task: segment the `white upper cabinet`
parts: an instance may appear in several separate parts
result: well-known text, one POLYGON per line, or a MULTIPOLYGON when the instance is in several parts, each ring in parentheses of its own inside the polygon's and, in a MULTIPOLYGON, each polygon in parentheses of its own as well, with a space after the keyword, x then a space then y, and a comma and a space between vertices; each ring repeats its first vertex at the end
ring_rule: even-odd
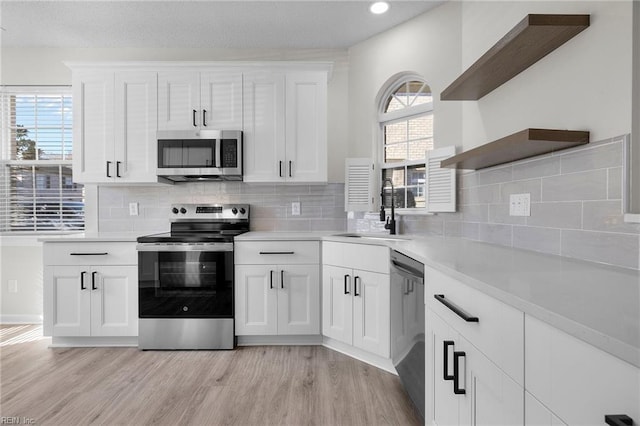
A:
POLYGON ((244 180, 250 182, 327 182, 327 71, 254 71, 244 74, 244 101, 243 106, 245 155, 244 180))
POLYGON ((73 159, 74 181, 81 183, 135 183, 156 182, 157 77, 156 71, 108 71, 84 69, 73 73, 74 131, 74 152, 73 159))
POLYGON ((242 128, 242 72, 238 71, 215 70, 207 71, 177 70, 179 71, 160 71, 158 75, 158 130, 182 130, 195 129, 238 130, 242 128))

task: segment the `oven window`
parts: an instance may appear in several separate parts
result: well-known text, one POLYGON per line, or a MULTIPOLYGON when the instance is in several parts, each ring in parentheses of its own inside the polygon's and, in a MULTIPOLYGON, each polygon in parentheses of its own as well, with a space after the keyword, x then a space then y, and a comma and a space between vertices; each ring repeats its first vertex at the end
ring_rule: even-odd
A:
POLYGON ((143 318, 180 317, 184 318, 223 317, 233 317, 233 252, 208 252, 188 251, 186 252, 139 252, 139 316, 143 318))

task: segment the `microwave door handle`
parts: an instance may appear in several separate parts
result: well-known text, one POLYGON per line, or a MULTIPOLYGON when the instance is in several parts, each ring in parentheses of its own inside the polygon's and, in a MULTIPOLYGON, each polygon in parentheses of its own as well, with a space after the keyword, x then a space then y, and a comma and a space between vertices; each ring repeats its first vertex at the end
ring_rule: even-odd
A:
POLYGON ((223 168, 222 167, 222 140, 217 138, 216 143, 216 148, 217 148, 216 153, 215 166, 219 169, 223 168))

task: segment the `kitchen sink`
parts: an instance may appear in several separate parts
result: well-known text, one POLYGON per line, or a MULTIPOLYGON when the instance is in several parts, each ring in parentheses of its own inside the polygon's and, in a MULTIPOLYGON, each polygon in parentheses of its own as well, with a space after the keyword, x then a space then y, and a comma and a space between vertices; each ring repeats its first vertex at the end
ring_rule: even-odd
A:
POLYGON ((410 240, 412 239, 406 236, 396 235, 379 234, 359 233, 342 233, 340 234, 334 234, 334 236, 341 237, 369 239, 376 240, 395 241, 410 240))

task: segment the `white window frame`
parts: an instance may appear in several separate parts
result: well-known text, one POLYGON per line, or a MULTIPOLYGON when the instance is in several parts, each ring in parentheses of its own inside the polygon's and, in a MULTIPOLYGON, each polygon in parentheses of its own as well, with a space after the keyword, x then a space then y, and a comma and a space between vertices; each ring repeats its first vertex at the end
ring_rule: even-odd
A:
MULTIPOLYGON (((390 165, 386 166, 384 161, 385 149, 384 126, 386 125, 409 120, 429 113, 433 113, 433 102, 413 106, 390 112, 385 112, 384 110, 387 99, 396 91, 398 87, 411 81, 419 81, 428 85, 428 82, 422 77, 416 74, 410 73, 403 73, 400 77, 392 80, 386 84, 385 89, 381 91, 377 99, 377 121, 376 152, 378 168, 379 168, 377 175, 378 188, 381 188, 383 171, 388 168, 397 168, 401 166, 408 167, 418 165, 422 165, 426 167, 426 154, 424 159, 420 160, 411 160, 400 163, 396 163, 395 167, 390 165)), ((431 215, 425 207, 414 207, 410 208, 395 208, 396 213, 407 215, 431 215)), ((378 203, 381 203, 380 194, 378 194, 378 203)))

